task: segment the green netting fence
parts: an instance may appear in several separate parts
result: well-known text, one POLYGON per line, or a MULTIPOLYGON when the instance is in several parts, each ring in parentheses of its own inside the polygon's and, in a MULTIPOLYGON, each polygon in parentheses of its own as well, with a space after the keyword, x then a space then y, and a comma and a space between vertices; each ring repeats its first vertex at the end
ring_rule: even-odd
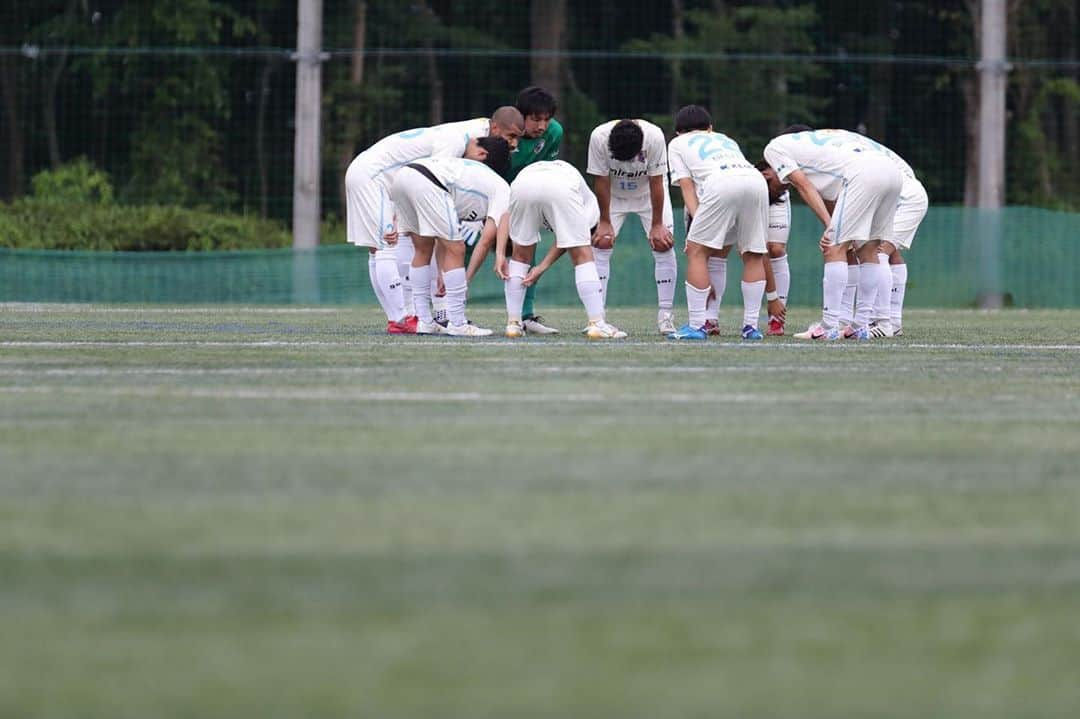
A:
MULTIPOLYGON (((286 250, 198 253, 112 253, 0 250, 0 302, 178 303, 183 304, 374 304, 367 274, 367 253, 352 246, 335 245, 308 252, 286 250)), ((1080 214, 1014 206, 1001 211, 999 250, 988 258, 985 240, 986 223, 978 210, 956 207, 931 208, 907 257, 910 273, 907 301, 911 306, 974 307, 979 289, 988 286, 982 275, 991 266, 998 275, 990 280, 1005 296, 1005 303, 1020 307, 1080 307, 1080 214)), ((649 305, 655 301, 651 256, 639 224, 628 221, 617 243, 609 289, 609 305, 649 305)), ((798 204, 794 208, 789 253, 792 275, 791 304, 812 306, 820 303, 821 260, 817 245, 820 227, 807 208, 798 204)), ((542 279, 538 293, 538 305, 573 305, 578 302, 568 259, 563 259, 542 279)), ((503 301, 501 284, 490 270, 490 260, 470 289, 470 303, 499 304, 503 301)), ((729 281, 725 303, 739 302, 739 282, 729 281)), ((733 281, 738 277, 739 262, 734 259, 728 272, 733 281)), ((685 302, 680 290, 676 303, 685 302)))

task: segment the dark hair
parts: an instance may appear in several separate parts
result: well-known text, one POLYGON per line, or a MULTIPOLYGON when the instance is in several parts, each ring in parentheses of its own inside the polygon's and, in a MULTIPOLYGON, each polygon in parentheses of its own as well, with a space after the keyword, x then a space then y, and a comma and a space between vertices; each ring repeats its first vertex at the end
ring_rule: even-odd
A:
POLYGON ((761 160, 755 163, 755 168, 761 171, 772 169, 771 165, 765 160, 761 160))
POLYGON ((487 151, 487 156, 483 162, 500 176, 504 176, 509 170, 510 166, 510 147, 508 142, 501 137, 495 136, 485 136, 477 139, 477 144, 482 148, 487 151))
POLYGON ((792 124, 783 130, 782 135, 788 134, 792 134, 807 131, 811 131, 814 129, 808 125, 804 124, 792 124))
POLYGON ((519 94, 516 101, 516 108, 526 117, 533 115, 545 115, 554 116, 558 107, 556 99, 550 92, 539 86, 530 86, 523 89, 519 94))
POLYGON ((707 130, 712 124, 712 118, 708 111, 703 107, 696 105, 687 105, 678 110, 675 116, 675 131, 679 133, 695 130, 707 130))
POLYGON ((640 126, 632 120, 625 119, 616 123, 611 130, 608 142, 608 148, 613 158, 618 161, 629 161, 640 153, 643 146, 644 134, 640 126))

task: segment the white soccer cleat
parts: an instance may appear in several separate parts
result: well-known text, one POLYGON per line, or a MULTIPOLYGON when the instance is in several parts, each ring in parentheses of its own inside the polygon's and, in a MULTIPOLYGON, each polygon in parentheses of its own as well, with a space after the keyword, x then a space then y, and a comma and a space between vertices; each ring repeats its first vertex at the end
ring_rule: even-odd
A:
POLYGON ((602 320, 597 322, 590 322, 586 330, 586 337, 591 340, 608 339, 623 339, 628 336, 626 332, 622 331, 605 321, 602 320))
POLYGON ((893 331, 892 337, 899 337, 903 336, 903 331, 901 326, 897 326, 893 331))
POLYGON ((447 334, 447 329, 436 322, 431 322, 417 321, 416 334, 425 335, 440 335, 447 334))
POLYGON ((894 336, 895 332, 888 321, 872 323, 869 329, 870 336, 876 338, 889 338, 894 336))
POLYGON ((794 338, 800 339, 819 340, 826 338, 827 333, 824 327, 819 323, 815 323, 810 325, 806 331, 794 334, 794 338))
POLYGON ((543 318, 539 316, 534 316, 523 319, 523 328, 527 333, 541 335, 558 334, 559 330, 555 328, 547 326, 542 322, 543 318))
POLYGON ((517 321, 511 321, 506 325, 505 334, 506 338, 520 338, 524 336, 525 332, 521 322, 517 321))
POLYGON ((446 334, 457 337, 484 337, 492 335, 493 331, 489 329, 481 328, 475 325, 468 324, 462 325, 450 325, 446 330, 446 334))
POLYGON ((673 320, 673 314, 668 311, 661 311, 658 315, 657 327, 660 335, 667 336, 676 332, 677 330, 673 320))

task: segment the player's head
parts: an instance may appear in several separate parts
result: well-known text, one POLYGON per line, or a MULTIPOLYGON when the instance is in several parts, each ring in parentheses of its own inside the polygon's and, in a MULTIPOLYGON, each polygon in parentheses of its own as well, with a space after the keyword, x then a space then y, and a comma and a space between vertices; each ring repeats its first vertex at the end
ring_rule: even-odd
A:
POLYGON ((521 113, 516 107, 507 105, 498 108, 492 116, 490 125, 489 134, 501 137, 508 142, 511 149, 515 149, 524 130, 524 120, 521 113))
POLYGON ((537 138, 544 134, 558 107, 555 97, 545 89, 537 86, 529 86, 522 90, 517 97, 516 107, 524 118, 524 136, 528 138, 537 138))
POLYGON ((616 161, 629 161, 638 155, 642 150, 644 137, 641 127, 633 120, 624 119, 616 123, 611 130, 608 142, 608 148, 611 155, 616 161))
POLYGON ((779 178, 776 172, 766 161, 763 160, 756 163, 755 166, 761 173, 766 181, 768 188, 770 205, 779 201, 788 188, 779 178))
POLYGON ((712 130, 712 118, 708 111, 703 107, 696 105, 688 105, 679 109, 675 116, 675 130, 677 134, 681 134, 692 131, 699 130, 712 130))
POLYGON ((483 157, 477 158, 498 174, 503 177, 510 169, 510 145, 504 138, 497 136, 488 136, 475 139, 476 146, 483 151, 483 157))
POLYGON ((811 126, 804 124, 792 124, 785 128, 781 133, 781 135, 792 134, 814 130, 811 126))

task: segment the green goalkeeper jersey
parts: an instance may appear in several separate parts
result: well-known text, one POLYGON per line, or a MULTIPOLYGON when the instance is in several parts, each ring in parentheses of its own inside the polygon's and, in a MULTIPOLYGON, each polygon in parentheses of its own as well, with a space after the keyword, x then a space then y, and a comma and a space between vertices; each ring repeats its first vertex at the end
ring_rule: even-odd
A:
POLYGON ((552 118, 544 134, 537 138, 530 138, 522 137, 519 141, 517 149, 511 153, 511 166, 509 174, 506 178, 508 182, 512 182, 524 167, 534 162, 554 160, 558 158, 563 132, 562 126, 556 119, 552 118))

